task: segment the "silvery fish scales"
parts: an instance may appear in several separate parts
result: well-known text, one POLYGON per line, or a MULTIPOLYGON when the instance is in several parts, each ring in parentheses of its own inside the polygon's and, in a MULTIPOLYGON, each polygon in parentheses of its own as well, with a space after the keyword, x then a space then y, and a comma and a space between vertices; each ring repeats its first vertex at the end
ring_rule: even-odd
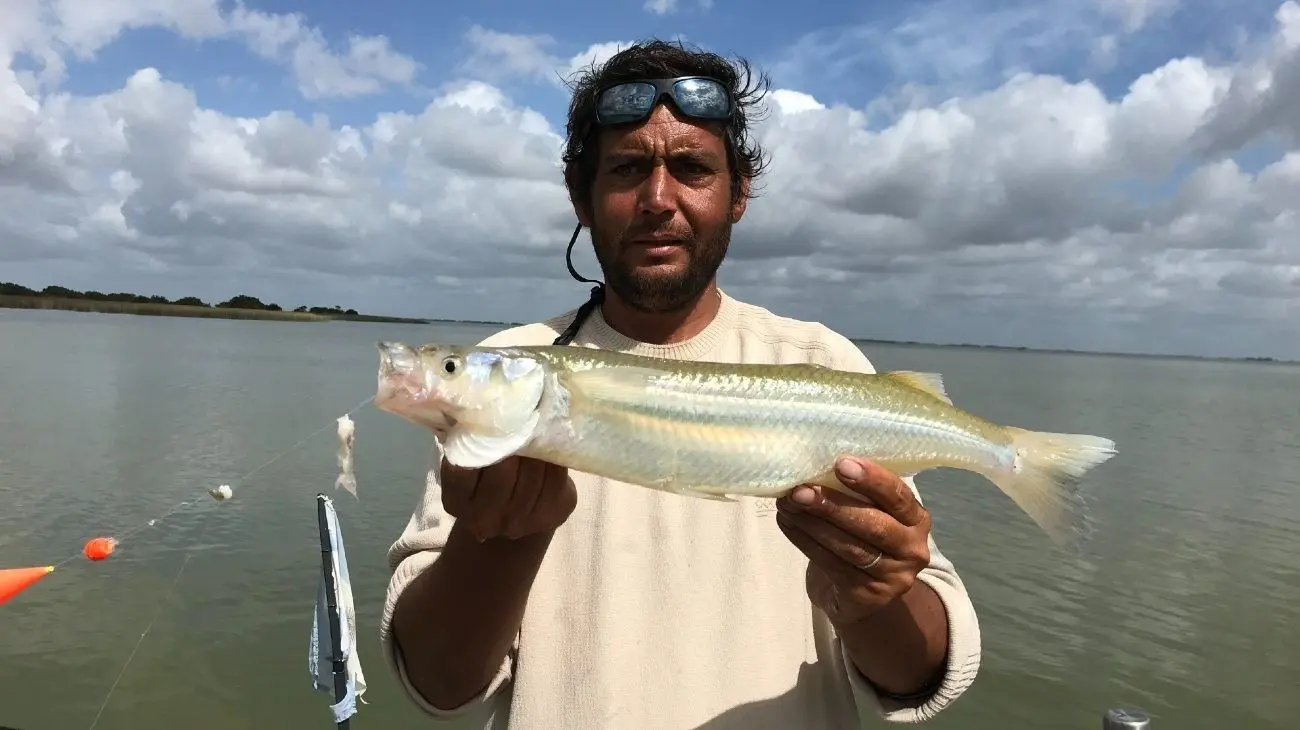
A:
POLYGON ((905 476, 941 466, 979 473, 997 485, 1056 541, 1067 540, 1083 515, 1070 490, 1074 480, 1115 454, 1113 441, 1096 436, 1040 432, 992 423, 952 405, 937 374, 905 371, 863 375, 810 365, 729 364, 670 360, 576 347, 544 346, 487 348, 428 344, 417 348, 399 343, 380 343, 381 359, 376 405, 432 430, 441 439, 448 461, 462 467, 483 467, 512 455, 527 456, 622 482, 696 497, 777 496, 804 482, 847 492, 832 473, 835 460, 846 453, 865 457, 905 476))

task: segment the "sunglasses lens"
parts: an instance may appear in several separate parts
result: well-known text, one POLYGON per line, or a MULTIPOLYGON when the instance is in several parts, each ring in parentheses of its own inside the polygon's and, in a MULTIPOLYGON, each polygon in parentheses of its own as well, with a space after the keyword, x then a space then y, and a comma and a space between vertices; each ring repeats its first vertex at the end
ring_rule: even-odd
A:
POLYGON ((638 120, 645 117, 653 105, 656 94, 655 85, 648 83, 632 82, 617 85, 605 90, 599 97, 597 109, 600 120, 608 125, 638 120))
POLYGON ((725 119, 730 111, 728 95, 720 84, 709 79, 686 79, 676 83, 674 88, 677 105, 688 116, 710 119, 725 119))

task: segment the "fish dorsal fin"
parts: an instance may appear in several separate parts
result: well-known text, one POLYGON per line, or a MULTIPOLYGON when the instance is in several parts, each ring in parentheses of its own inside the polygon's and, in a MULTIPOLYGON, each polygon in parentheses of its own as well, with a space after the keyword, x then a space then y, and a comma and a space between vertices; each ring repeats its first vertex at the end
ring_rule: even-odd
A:
POLYGON ((532 439, 541 415, 539 411, 533 411, 529 417, 519 426, 508 431, 488 432, 476 430, 468 424, 460 424, 449 432, 443 444, 444 454, 450 463, 458 467, 467 468, 482 468, 493 464, 517 453, 532 439))
POLYGON ((942 375, 938 373, 911 371, 892 371, 883 373, 883 375, 917 390, 928 394, 950 405, 952 402, 946 391, 942 375))
POLYGON ((632 366, 620 366, 618 367, 600 367, 577 371, 564 372, 561 377, 563 383, 573 397, 598 401, 621 403, 643 400, 645 394, 651 387, 655 378, 665 374, 657 369, 632 366))

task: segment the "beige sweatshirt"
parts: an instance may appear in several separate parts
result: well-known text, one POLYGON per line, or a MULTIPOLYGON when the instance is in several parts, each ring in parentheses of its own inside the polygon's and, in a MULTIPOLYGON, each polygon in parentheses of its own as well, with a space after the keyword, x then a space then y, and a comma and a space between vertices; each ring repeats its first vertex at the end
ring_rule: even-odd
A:
MULTIPOLYGON (((384 656, 414 702, 429 714, 432 727, 578 730, 730 730, 853 729, 929 720, 972 684, 980 663, 980 632, 971 600, 953 566, 930 541, 932 563, 918 577, 935 590, 949 616, 949 665, 941 685, 932 696, 905 705, 878 696, 849 660, 824 613, 813 607, 805 591, 806 558, 779 532, 772 499, 743 498, 739 504, 684 497, 573 472, 579 495, 577 510, 557 532, 537 576, 514 648, 484 693, 450 712, 433 707, 413 688, 403 672, 402 652, 391 632, 392 607, 411 580, 436 560, 454 521, 442 509, 436 469, 428 474, 425 498, 388 554, 394 570, 380 627, 384 656)), ((631 341, 608 326, 597 310, 584 325, 572 344, 677 359, 765 363, 814 363, 845 370, 875 372, 856 345, 822 325, 792 320, 723 295, 719 315, 703 332, 687 342, 658 346, 631 341)), ((483 341, 489 346, 550 344, 575 316, 573 311, 545 322, 508 329, 483 341)))

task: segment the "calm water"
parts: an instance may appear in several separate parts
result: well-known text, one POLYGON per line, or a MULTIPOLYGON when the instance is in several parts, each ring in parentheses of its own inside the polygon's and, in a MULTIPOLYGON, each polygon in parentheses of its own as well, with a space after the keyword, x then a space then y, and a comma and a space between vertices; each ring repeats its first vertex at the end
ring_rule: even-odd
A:
MULTIPOLYGON (((311 692, 305 656, 319 561, 313 494, 333 488, 335 439, 327 430, 244 484, 234 481, 372 395, 377 358, 372 343, 380 338, 476 340, 486 328, 215 321, 0 310, 0 566, 53 563, 76 553, 86 538, 128 530, 219 483, 233 483, 237 499, 223 504, 205 501, 133 534, 107 562, 72 561, 0 611, 0 724, 28 730, 88 728, 142 630, 159 615, 109 702, 97 727, 135 730, 329 728, 328 697, 311 692), (168 590, 187 554, 194 555, 169 598, 168 590)), ((874 346, 867 351, 878 367, 941 370, 957 403, 991 418, 1031 427, 1101 433, 1117 439, 1122 452, 1090 481, 1097 534, 1081 556, 1054 553, 1010 503, 980 479, 946 472, 921 476, 920 484, 935 515, 937 539, 965 576, 982 618, 985 658, 979 682, 935 727, 974 730, 1017 728, 1096 728, 1106 706, 1135 703, 1156 714, 1155 728, 1295 728, 1300 719, 1300 462, 1300 369, 1287 366, 874 346)), ((428 440, 413 427, 367 406, 355 417, 361 501, 337 499, 348 548, 370 691, 355 727, 422 727, 382 664, 375 633, 388 576, 384 552, 418 501, 428 440)))

